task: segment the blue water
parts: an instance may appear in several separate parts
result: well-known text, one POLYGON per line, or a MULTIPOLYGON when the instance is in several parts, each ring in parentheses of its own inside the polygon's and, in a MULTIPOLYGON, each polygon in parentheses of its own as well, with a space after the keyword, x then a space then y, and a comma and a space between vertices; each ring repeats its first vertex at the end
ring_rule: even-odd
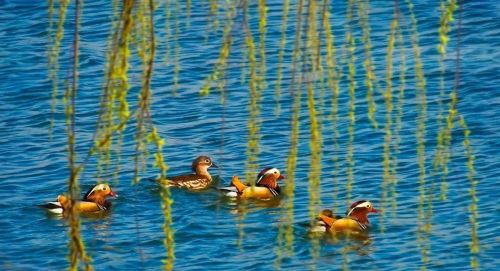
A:
MULTIPOLYGON (((66 190, 67 168, 64 127, 64 109, 58 104, 53 140, 48 139, 51 87, 47 70, 47 4, 42 1, 4 1, 0 2, 0 248, 0 270, 62 270, 67 268, 67 221, 48 216, 35 205, 51 200, 66 190)), ((223 107, 216 91, 206 97, 199 97, 198 92, 212 68, 219 49, 221 32, 207 31, 208 4, 193 4, 189 29, 185 15, 180 16, 180 87, 173 96, 173 66, 158 56, 154 73, 152 109, 154 121, 166 141, 165 154, 171 175, 189 172, 191 160, 200 154, 209 154, 222 168, 211 171, 226 184, 233 175, 245 175, 248 87, 240 83, 243 36, 241 24, 237 22, 233 32, 234 42, 228 70, 227 105, 223 107)), ((315 266, 320 270, 342 269, 342 249, 348 248, 347 258, 351 270, 418 270, 421 265, 421 253, 417 241, 418 170, 416 157, 414 84, 412 62, 408 56, 406 101, 404 109, 398 170, 398 210, 393 216, 389 211, 385 216, 383 233, 379 215, 372 216, 373 229, 367 243, 352 240, 322 241, 319 258, 313 262, 310 252, 311 242, 306 233, 308 214, 309 127, 306 102, 302 104, 299 150, 295 194, 294 255, 283 259, 283 270, 304 270, 315 266)), ((495 1, 467 1, 464 7, 461 55, 461 78, 458 109, 468 122, 476 159, 480 250, 478 257, 481 270, 491 270, 498 268, 500 206, 498 202, 500 100, 498 87, 500 83, 500 4, 495 1)), ((281 205, 267 206, 251 203, 244 218, 244 236, 242 245, 238 248, 238 204, 221 198, 215 190, 197 193, 173 190, 173 217, 175 233, 175 270, 268 270, 273 268, 281 205)), ((83 238, 96 270, 158 270, 165 255, 162 215, 158 188, 147 181, 133 187, 133 121, 125 132, 119 183, 112 185, 119 195, 110 214, 101 218, 82 218, 83 238)), ((431 253, 428 267, 433 270, 469 270, 470 252, 469 197, 461 130, 453 133, 448 200, 434 202, 433 229, 430 238, 431 253)), ((107 1, 89 1, 84 4, 81 38, 80 78, 77 108, 77 145, 80 160, 91 144, 98 98, 103 82, 107 38, 111 11, 107 1)), ((290 68, 285 66, 280 117, 274 115, 274 94, 281 21, 281 1, 269 1, 267 38, 267 88, 262 92, 261 113, 261 152, 258 165, 285 169, 289 143, 291 98, 289 94, 290 68)), ((355 161, 353 199, 370 199, 376 207, 380 206, 382 175, 383 130, 372 129, 367 119, 362 68, 362 49, 359 33, 356 29, 358 69, 354 157, 355 161)), ((415 5, 428 88, 427 164, 430 171, 437 131, 436 124, 439 72, 437 49, 439 14, 437 1, 416 1, 415 5)), ((370 1, 374 64, 379 77, 384 78, 386 45, 393 1, 370 1)), ((340 192, 337 204, 343 207, 345 200, 348 106, 347 84, 345 78, 341 84, 339 128, 340 192)), ((325 118, 321 184, 322 206, 326 208, 333 205, 333 147, 331 123, 325 118)), ((332 8, 333 27, 338 49, 344 34, 345 2, 334 1, 332 8)), ((71 30, 67 31, 61 52, 61 78, 68 76, 71 30)), ((91 160, 80 179, 83 192, 95 183, 95 160, 91 160)), ((452 32, 446 64, 448 69, 447 84, 452 85, 456 36, 452 32)), ((131 99, 135 100, 140 77, 140 64, 133 58, 131 99)), ((162 18, 158 23, 158 55, 165 53, 165 33, 162 18)), ((286 63, 290 63, 295 19, 289 20, 286 63)), ((378 123, 384 123, 383 98, 378 91, 376 95, 378 123)), ((157 172, 149 166, 142 177, 154 176, 157 172)), ((326 95, 325 115, 330 112, 330 95, 326 95)), ((70 7, 67 26, 73 26, 73 13, 70 7)), ((251 6, 252 18, 256 19, 256 8, 251 6)), ((408 53, 412 50, 406 42, 408 53)), ((294 4, 290 13, 295 14, 294 4)))

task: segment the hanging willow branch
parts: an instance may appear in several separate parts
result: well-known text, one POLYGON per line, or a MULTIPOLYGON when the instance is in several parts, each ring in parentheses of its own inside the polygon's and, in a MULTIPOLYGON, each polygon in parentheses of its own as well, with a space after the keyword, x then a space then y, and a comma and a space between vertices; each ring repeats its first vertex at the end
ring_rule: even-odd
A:
POLYGON ((142 74, 141 78, 142 84, 141 90, 139 95, 137 116, 136 137, 136 147, 134 161, 134 176, 133 183, 136 184, 139 180, 139 174, 141 170, 144 170, 147 155, 147 151, 146 147, 147 143, 145 138, 147 131, 146 125, 151 123, 149 110, 150 106, 150 94, 151 96, 150 85, 151 77, 155 52, 155 40, 153 22, 153 16, 154 10, 150 8, 148 2, 139 3, 137 15, 138 27, 139 31, 138 36, 142 39, 138 41, 138 51, 142 61, 142 74))
POLYGON ((164 57, 166 66, 167 65, 169 65, 171 60, 170 59, 171 51, 170 47, 171 31, 170 21, 171 15, 171 4, 170 0, 165 0, 165 57, 164 57))
MULTIPOLYGON (((152 96, 151 85, 152 76, 154 68, 154 62, 156 51, 156 43, 154 21, 154 13, 155 9, 154 0, 149 0, 144 8, 144 12, 145 17, 143 21, 145 31, 142 36, 144 40, 148 39, 143 50, 144 54, 143 61, 143 68, 142 87, 139 99, 138 111, 137 115, 138 121, 136 150, 141 151, 140 145, 143 139, 150 143, 154 143, 156 147, 155 162, 155 166, 160 169, 160 183, 166 179, 166 174, 167 166, 164 161, 163 152, 164 141, 159 135, 156 128, 153 124, 150 110, 151 96, 152 96), (150 126, 151 132, 147 137, 142 133, 147 131, 145 125, 150 126)), ((173 234, 171 208, 173 201, 168 187, 162 185, 160 189, 160 193, 162 201, 161 205, 164 216, 164 221, 163 230, 165 235, 164 244, 167 251, 164 263, 164 270, 168 271, 173 270, 175 256, 174 251, 175 244, 173 234)), ((136 153, 136 157, 140 154, 136 153)))
POLYGON ((356 120, 355 113, 355 98, 356 84, 355 77, 356 73, 355 62, 356 59, 355 54, 356 44, 353 35, 351 25, 353 21, 353 16, 354 0, 349 0, 347 9, 346 40, 349 54, 348 67, 349 72, 348 77, 349 84, 348 89, 350 99, 349 102, 349 111, 348 116, 349 120, 348 133, 348 139, 347 154, 346 158, 347 162, 347 177, 346 190, 347 194, 346 199, 346 205, 349 206, 351 199, 352 184, 354 180, 354 176, 353 172, 354 168, 354 152, 353 148, 354 138, 354 128, 356 120))
MULTIPOLYGON (((454 113, 458 115, 458 124, 463 131, 463 139, 464 153, 467 160, 466 167, 467 165, 467 178, 470 184, 469 193, 470 197, 469 212, 470 234, 471 239, 469 247, 471 255, 470 260, 470 266, 472 270, 479 270, 479 263, 478 256, 480 249, 480 244, 478 234, 478 219, 479 215, 477 203, 479 201, 477 193, 477 189, 478 181, 475 177, 476 171, 474 163, 475 163, 475 157, 473 147, 471 146, 470 137, 471 132, 463 116, 457 112, 454 113)), ((459 89, 461 74, 460 59, 461 61, 461 49, 462 31, 464 0, 459 0, 458 7, 458 24, 456 32, 457 41, 455 61, 454 87, 452 93, 456 98, 459 89)), ((447 120, 447 126, 449 126, 449 121, 453 121, 451 109, 451 104, 450 107, 450 111, 447 120)))
POLYGON ((313 84, 317 71, 315 67, 317 56, 317 41, 318 35, 315 22, 316 22, 316 4, 314 0, 310 0, 308 8, 307 40, 306 47, 308 54, 304 54, 304 56, 308 55, 309 57, 303 64, 304 69, 303 74, 310 76, 306 76, 307 103, 309 113, 310 131, 310 140, 309 144, 311 155, 310 167, 308 179, 309 179, 309 216, 312 221, 316 217, 320 210, 320 184, 321 162, 321 135, 319 130, 314 96, 315 97, 313 84))
MULTIPOLYGON (((123 36, 130 32, 130 12, 132 8, 125 4, 121 15, 118 11, 118 4, 116 0, 113 3, 112 31, 108 43, 108 58, 105 85, 100 96, 100 108, 96 125, 96 131, 93 136, 93 142, 102 139, 107 134, 113 134, 115 118, 116 103, 118 99, 119 120, 128 119, 128 104, 126 100, 126 95, 129 87, 127 75, 128 69, 128 56, 130 55, 128 47, 128 38, 123 36), (121 21, 125 26, 121 37, 119 30, 121 21)), ((111 160, 111 151, 113 139, 106 141, 98 150, 99 159, 97 166, 97 176, 99 182, 106 182, 105 176, 109 176, 111 160)), ((117 131, 119 138, 116 146, 116 153, 119 154, 122 142, 122 134, 123 128, 117 131)), ((116 181, 118 179, 119 165, 119 155, 117 155, 116 163, 116 167, 113 174, 116 181)))
POLYGON ((76 162, 75 141, 76 137, 75 132, 75 117, 78 74, 79 52, 79 30, 81 7, 81 0, 75 1, 75 25, 73 41, 73 58, 72 85, 67 87, 65 96, 66 108, 65 106, 68 144, 68 155, 69 177, 68 189, 70 196, 70 205, 67 214, 70 227, 69 236, 70 240, 69 245, 70 270, 77 270, 80 258, 84 262, 86 270, 93 270, 90 257, 86 253, 80 230, 80 218, 76 207, 80 191, 78 181, 78 170, 76 166, 76 162))
POLYGON ((231 33, 233 29, 234 22, 233 21, 236 14, 234 3, 230 2, 226 10, 226 16, 227 20, 224 27, 222 40, 223 44, 219 52, 219 57, 216 63, 212 73, 205 80, 205 82, 200 91, 200 95, 208 95, 210 91, 213 82, 218 82, 218 88, 221 94, 221 104, 224 104, 225 100, 223 93, 224 93, 225 82, 224 78, 227 67, 227 61, 231 52, 232 38, 231 33))
POLYGON ((179 1, 175 1, 175 9, 174 14, 175 12, 174 23, 175 30, 174 39, 174 77, 173 79, 174 83, 173 94, 175 95, 179 87, 179 76, 181 70, 180 61, 180 47, 179 43, 180 27, 179 19, 180 13, 180 8, 179 1))
MULTIPOLYGON (((394 178, 391 173, 391 152, 392 128, 392 110, 393 112, 392 94, 393 61, 393 56, 396 33, 398 26, 398 14, 395 10, 394 17, 391 23, 387 48, 386 63, 386 90, 384 94, 386 109, 386 113, 385 132, 383 148, 383 174, 382 193, 381 208, 382 212, 384 214, 387 197, 388 186, 393 183, 392 178, 394 178)), ((384 231, 384 225, 381 221, 381 231, 384 231)), ((383 219, 383 214, 380 218, 383 219)))
MULTIPOLYGON (((55 36, 53 40, 51 31, 49 31, 48 62, 49 78, 52 83, 51 113, 51 122, 49 128, 49 136, 51 139, 54 125, 55 112, 58 96, 59 81, 58 77, 59 65, 59 58, 61 43, 64 33, 64 26, 69 0, 59 0, 59 9, 57 27, 55 36)), ((54 4, 53 0, 49 2, 49 29, 52 30, 54 8, 54 4)))
POLYGON ((277 245, 277 255, 275 265, 278 269, 280 268, 283 254, 290 256, 293 254, 293 243, 294 237, 293 233, 294 211, 295 174, 298 154, 299 128, 299 121, 301 104, 302 82, 302 77, 297 75, 298 71, 297 66, 301 44, 302 13, 303 11, 303 0, 299 0, 297 4, 295 35, 293 54, 292 58, 291 81, 296 83, 290 85, 292 94, 294 98, 292 108, 290 144, 287 161, 286 173, 287 175, 287 184, 284 188, 284 192, 286 199, 284 206, 281 211, 282 220, 279 226, 277 245))
MULTIPOLYGON (((260 113, 260 98, 259 79, 257 73, 257 63, 255 51, 255 44, 248 24, 247 11, 244 11, 244 21, 243 25, 248 53, 248 58, 250 71, 249 86, 250 99, 248 108, 249 112, 249 116, 247 125, 248 127, 248 142, 246 154, 247 154, 246 171, 246 180, 253 185, 255 184, 254 175, 258 171, 257 158, 260 151, 259 142, 260 133, 259 120, 258 120, 260 113)), ((248 5, 247 1, 244 1, 244 9, 248 9, 248 5)))
POLYGON ((266 17, 267 11, 266 0, 258 0, 259 20, 259 58, 260 56, 259 65, 258 86, 261 90, 265 89, 266 83, 266 55, 265 48, 266 26, 267 22, 266 17))
POLYGON ((338 99, 340 91, 339 84, 339 75, 337 71, 336 51, 334 43, 334 36, 332 32, 329 20, 330 14, 328 10, 329 4, 329 0, 324 0, 323 5, 323 14, 322 21, 324 32, 326 51, 327 78, 327 83, 332 93, 331 108, 331 119, 333 134, 333 161, 334 165, 333 176, 333 181, 334 191, 333 196, 334 204, 331 211, 335 212, 337 205, 337 198, 339 189, 338 182, 338 173, 340 168, 338 152, 339 148, 338 141, 339 136, 338 125, 338 99))
POLYGON ((378 124, 375 117, 376 107, 373 96, 374 96, 374 89, 373 82, 376 80, 374 64, 373 64, 371 52, 372 52, 372 48, 370 34, 371 31, 369 23, 369 9, 368 0, 360 0, 356 2, 358 7, 357 7, 359 19, 363 34, 362 35, 362 40, 364 47, 365 59, 363 64, 365 71, 366 98, 368 106, 368 117, 372 124, 374 128, 378 128, 378 124))
POLYGON ((289 0, 283 0, 283 11, 281 27, 281 31, 280 46, 278 55, 277 70, 277 76, 275 87, 275 113, 277 116, 280 115, 281 85, 281 81, 283 76, 282 74, 284 51, 286 43, 286 33, 288 17, 289 7, 289 0))
MULTIPOLYGON (((394 155, 392 158, 392 171, 393 181, 391 190, 392 206, 392 210, 394 216, 396 214, 397 206, 397 189, 396 189, 398 182, 397 173, 398 161, 397 159, 400 152, 400 148, 401 138, 400 134, 402 126, 403 109, 405 92, 406 82, 406 53, 402 30, 401 23, 398 23, 397 32, 397 47, 399 51, 399 85, 398 87, 399 91, 396 108, 397 108, 397 112, 395 118, 394 137, 392 149, 393 149, 394 155)), ((395 11, 399 22, 401 12, 399 6, 399 1, 395 0, 395 11)))
POLYGON ((448 163, 450 154, 451 134, 456 113, 455 106, 456 108, 457 100, 454 90, 450 94, 451 100, 449 106, 449 114, 444 120, 446 121, 443 127, 443 102, 445 95, 445 65, 446 49, 449 39, 448 34, 450 30, 449 24, 453 21, 453 14, 457 7, 456 0, 450 0, 447 6, 443 0, 440 6, 441 10, 441 14, 439 32, 439 38, 440 42, 438 46, 438 51, 440 55, 439 63, 440 69, 440 95, 438 101, 439 106, 438 119, 438 128, 439 130, 437 140, 436 153, 434 161, 434 170, 436 171, 440 169, 442 170, 441 179, 441 191, 440 196, 442 201, 446 199, 447 185, 446 180, 448 173, 448 163))
POLYGON ((414 65, 416 80, 416 100, 417 120, 416 134, 417 144, 417 162, 419 170, 419 193, 417 229, 417 241, 421 249, 421 253, 422 269, 426 269, 429 260, 428 257, 430 246, 428 233, 430 232, 430 224, 425 224, 431 220, 429 220, 424 206, 428 192, 426 190, 426 176, 425 153, 425 143, 426 129, 427 109, 426 86, 426 81, 424 75, 419 42, 419 38, 417 26, 417 21, 413 9, 413 5, 410 0, 406 0, 410 14, 411 26, 411 41, 414 58, 414 65))

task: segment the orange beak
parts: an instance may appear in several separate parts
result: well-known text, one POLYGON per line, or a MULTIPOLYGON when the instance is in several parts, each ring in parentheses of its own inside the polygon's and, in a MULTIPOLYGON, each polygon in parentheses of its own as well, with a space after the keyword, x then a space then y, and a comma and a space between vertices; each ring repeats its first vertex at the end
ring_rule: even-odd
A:
POLYGON ((117 195, 114 191, 110 190, 109 196, 114 197, 112 198, 117 198, 118 197, 118 193, 117 195))

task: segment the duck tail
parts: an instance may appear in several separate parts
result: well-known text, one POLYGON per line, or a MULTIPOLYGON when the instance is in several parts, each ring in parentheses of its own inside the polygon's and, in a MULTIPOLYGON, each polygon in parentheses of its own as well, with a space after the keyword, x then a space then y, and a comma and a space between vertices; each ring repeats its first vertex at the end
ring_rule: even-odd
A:
POLYGON ((147 177, 141 180, 142 181, 147 181, 157 183, 160 181, 160 178, 156 177, 147 177))
POLYGON ((178 186, 177 184, 167 179, 163 179, 162 181, 161 177, 155 176, 157 177, 152 177, 144 178, 143 180, 158 184, 163 185, 168 187, 177 186, 178 186))
POLYGON ((66 197, 65 197, 61 195, 59 197, 58 195, 57 201, 53 201, 38 205, 37 206, 45 209, 49 212, 55 214, 62 214, 64 210, 64 206, 62 202, 59 200, 62 198, 66 204, 66 197))
POLYGON ((227 196, 230 197, 238 197, 240 193, 238 193, 238 191, 236 187, 234 186, 228 186, 226 187, 221 187, 217 189, 222 192, 227 196))
POLYGON ((52 202, 48 202, 44 204, 39 204, 35 206, 37 206, 42 208, 49 209, 62 208, 61 204, 59 202, 55 202, 56 201, 52 202))

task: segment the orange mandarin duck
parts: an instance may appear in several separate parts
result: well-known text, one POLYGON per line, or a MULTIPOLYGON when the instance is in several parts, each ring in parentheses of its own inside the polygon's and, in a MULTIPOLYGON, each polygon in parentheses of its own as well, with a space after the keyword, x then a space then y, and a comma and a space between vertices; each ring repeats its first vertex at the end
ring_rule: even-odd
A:
POLYGON ((191 174, 169 177, 167 177, 166 184, 169 187, 176 187, 185 188, 189 190, 200 190, 208 188, 212 183, 212 177, 208 171, 210 167, 218 168, 218 166, 214 163, 210 157, 206 156, 198 156, 192 163, 192 169, 193 173, 191 174))
POLYGON ((313 228, 312 232, 329 232, 336 233, 340 232, 345 233, 361 233, 365 232, 369 229, 370 225, 368 218, 368 214, 372 213, 376 213, 377 211, 369 201, 364 200, 360 200, 353 203, 349 208, 346 213, 345 217, 334 216, 332 210, 323 210, 319 216, 317 225, 313 228))
MULTIPOLYGON (((108 184, 97 184, 88 191, 84 196, 82 200, 76 202, 76 211, 84 213, 91 213, 103 211, 111 209, 111 203, 105 199, 109 196, 117 198, 115 197, 119 196, 113 191, 111 189, 108 184)), ((70 202, 69 198, 63 195, 59 195, 57 198, 57 201, 47 203, 39 206, 47 209, 51 213, 58 214, 62 214, 70 208, 70 202)))
POLYGON ((261 199, 271 199, 280 196, 281 190, 278 184, 278 180, 284 179, 284 177, 277 168, 266 168, 258 174, 255 186, 251 186, 247 184, 242 183, 237 176, 233 176, 232 181, 230 186, 228 187, 221 188, 221 191, 225 192, 227 196, 232 197, 236 197, 246 199, 252 198, 261 199))

